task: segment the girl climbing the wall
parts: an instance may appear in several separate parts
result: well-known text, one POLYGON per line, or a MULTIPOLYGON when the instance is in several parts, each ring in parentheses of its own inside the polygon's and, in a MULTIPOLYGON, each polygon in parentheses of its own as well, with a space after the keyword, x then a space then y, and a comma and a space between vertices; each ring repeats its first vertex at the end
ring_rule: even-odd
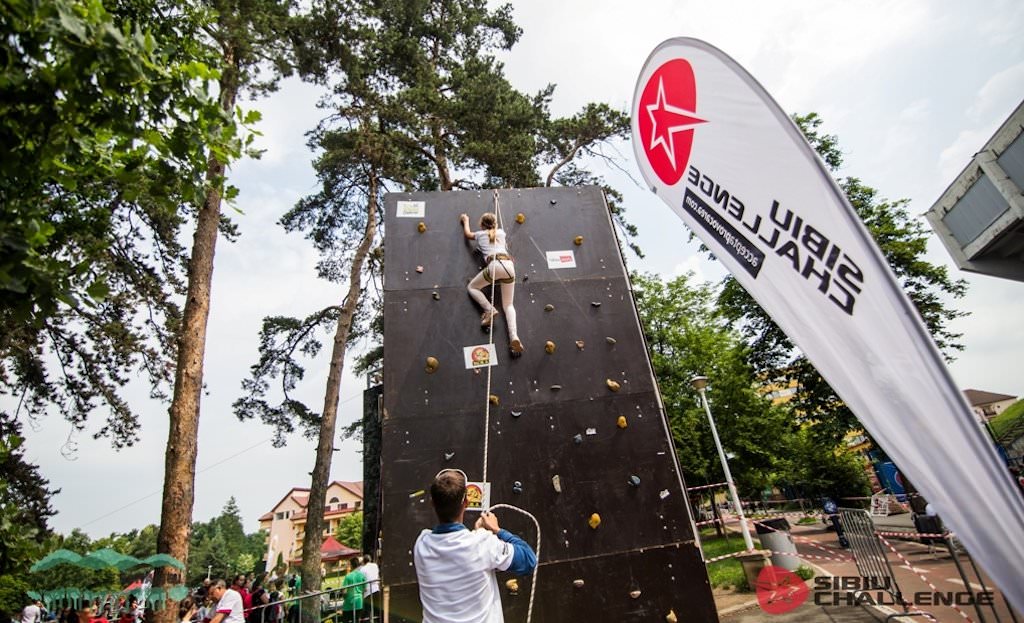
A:
POLYGON ((490 327, 493 319, 498 313, 484 293, 483 288, 496 282, 500 284, 501 302, 505 313, 510 349, 514 356, 521 354, 525 348, 518 336, 516 326, 516 313, 513 305, 515 284, 515 270, 513 260, 507 249, 505 231, 498 227, 495 214, 487 212, 483 214, 480 220, 480 231, 471 232, 468 214, 461 214, 460 219, 465 237, 475 243, 476 249, 484 256, 485 266, 469 283, 467 289, 473 299, 482 310, 481 325, 485 329, 490 327))

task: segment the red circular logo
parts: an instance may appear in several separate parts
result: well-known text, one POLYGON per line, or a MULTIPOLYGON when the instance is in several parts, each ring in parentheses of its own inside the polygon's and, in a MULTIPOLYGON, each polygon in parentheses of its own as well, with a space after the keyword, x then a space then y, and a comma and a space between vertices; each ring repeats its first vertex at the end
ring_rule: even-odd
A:
POLYGON ((637 111, 639 136, 645 154, 653 170, 660 180, 666 184, 673 185, 679 181, 685 172, 692 146, 695 126, 706 121, 696 116, 696 83, 691 64, 683 59, 673 59, 662 64, 650 77, 641 94, 637 111))
POLYGON ((778 566, 767 565, 759 573, 756 584, 756 591, 759 604, 762 610, 770 614, 781 614, 797 608, 807 600, 810 591, 802 579, 794 573, 778 566))

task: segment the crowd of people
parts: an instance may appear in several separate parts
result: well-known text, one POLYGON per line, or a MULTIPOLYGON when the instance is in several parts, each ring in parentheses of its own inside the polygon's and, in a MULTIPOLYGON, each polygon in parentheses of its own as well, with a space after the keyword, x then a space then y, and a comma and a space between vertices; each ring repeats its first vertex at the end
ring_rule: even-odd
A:
MULTIPOLYGON (((179 603, 179 623, 300 623, 299 603, 287 599, 301 595, 301 579, 296 573, 287 578, 268 578, 268 574, 264 573, 251 578, 240 574, 231 581, 206 579, 191 597, 179 603)), ((341 622, 354 623, 378 621, 381 610, 379 568, 369 555, 348 560, 348 572, 343 579, 340 598, 341 622)), ((324 605, 331 605, 330 592, 320 599, 324 605)))
MULTIPOLYGON (((264 573, 251 575, 239 574, 230 581, 208 578, 178 605, 178 622, 183 623, 300 623, 299 604, 288 599, 302 594, 301 578, 297 573, 283 578, 264 573)), ((21 613, 12 616, 0 612, 0 623, 144 623, 147 612, 134 596, 121 596, 117 602, 96 600, 83 603, 78 609, 69 607, 49 612, 40 600, 34 600, 24 607, 21 613)), ((355 623, 379 621, 381 612, 379 568, 369 555, 351 558, 340 591, 341 621, 355 623)), ((331 603, 330 599, 322 600, 326 605, 331 603)))

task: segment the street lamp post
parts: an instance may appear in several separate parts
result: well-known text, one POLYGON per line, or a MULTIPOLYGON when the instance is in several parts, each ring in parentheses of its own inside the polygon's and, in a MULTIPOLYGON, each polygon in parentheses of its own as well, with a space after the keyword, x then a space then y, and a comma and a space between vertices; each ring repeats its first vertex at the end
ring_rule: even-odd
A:
POLYGON ((723 450, 706 396, 707 376, 695 376, 690 381, 691 386, 699 392, 704 409, 708 419, 713 437, 723 469, 729 491, 739 519, 742 534, 747 551, 754 550, 753 542, 751 538, 739 497, 730 472, 726 456, 723 450))

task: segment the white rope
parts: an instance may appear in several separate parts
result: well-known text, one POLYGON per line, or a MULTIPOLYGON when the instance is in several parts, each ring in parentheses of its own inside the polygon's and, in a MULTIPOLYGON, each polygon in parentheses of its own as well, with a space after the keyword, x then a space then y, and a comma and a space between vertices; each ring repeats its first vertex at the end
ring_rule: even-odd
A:
MULTIPOLYGON (((483 482, 488 483, 489 434, 490 402, 492 382, 492 366, 488 366, 485 401, 485 428, 483 466, 483 482)), ((536 530, 537 540, 535 554, 539 562, 541 550, 541 539, 539 522, 532 514, 525 510, 509 504, 500 503, 491 506, 487 511, 490 512, 497 508, 504 508, 518 512, 525 515, 532 520, 536 530)), ((526 623, 531 623, 535 594, 535 590, 538 572, 535 567, 532 577, 526 623)), ((496 224, 499 229, 503 228, 503 222, 501 216, 498 191, 496 188, 493 192, 493 202, 496 224)), ((495 291, 497 287, 495 275, 489 271, 491 284, 490 302, 491 310, 495 309, 494 305, 495 291)), ((493 338, 494 316, 492 315, 488 333, 489 346, 493 347, 494 342, 493 338)), ((489 270, 489 265, 485 265, 485 270, 489 270)))
MULTIPOLYGON (((527 511, 518 507, 508 504, 499 503, 491 506, 487 511, 490 512, 497 508, 504 508, 518 512, 525 515, 532 520, 536 530, 537 538, 535 553, 539 564, 541 552, 541 533, 539 523, 535 517, 527 511)), ((535 568, 532 576, 529 602, 526 623, 531 623, 535 594, 535 590, 538 572, 538 568, 535 568)))
MULTIPOLYGON (((490 399, 491 393, 493 365, 488 365, 487 370, 485 401, 485 428, 482 482, 488 482, 489 426, 490 409, 491 403, 490 399)), ((490 322, 488 330, 489 347, 493 348, 494 340, 493 341, 494 313, 495 309, 494 305, 495 291, 497 287, 495 276, 489 269, 486 256, 484 269, 490 277, 491 288, 490 297, 490 322)), ((493 202, 497 228, 501 227, 499 198, 497 188, 493 192, 493 202)))

